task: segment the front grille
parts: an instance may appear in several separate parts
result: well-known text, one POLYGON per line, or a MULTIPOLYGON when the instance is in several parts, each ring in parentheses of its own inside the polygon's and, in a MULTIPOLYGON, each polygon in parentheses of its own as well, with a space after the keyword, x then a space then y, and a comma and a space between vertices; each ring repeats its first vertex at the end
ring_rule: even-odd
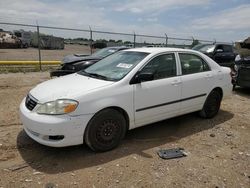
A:
POLYGON ((35 107, 37 104, 37 100, 35 98, 28 94, 26 98, 25 105, 31 112, 35 107))

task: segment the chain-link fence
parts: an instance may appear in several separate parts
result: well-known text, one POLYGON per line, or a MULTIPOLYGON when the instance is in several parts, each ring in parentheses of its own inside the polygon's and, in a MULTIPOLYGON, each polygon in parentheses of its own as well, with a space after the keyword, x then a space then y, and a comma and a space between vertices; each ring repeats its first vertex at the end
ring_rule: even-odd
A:
POLYGON ((196 39, 192 37, 188 38, 182 38, 172 37, 167 34, 159 36, 139 34, 135 32, 131 33, 113 32, 97 30, 90 27, 86 29, 80 29, 60 27, 54 27, 42 25, 37 25, 14 23, 0 22, 0 65, 17 65, 21 66, 28 65, 35 65, 39 71, 47 66, 58 65, 64 56, 71 54, 91 54, 98 48, 114 46, 143 47, 167 47, 190 48, 199 43, 212 43, 217 42, 214 40, 208 40, 196 39))

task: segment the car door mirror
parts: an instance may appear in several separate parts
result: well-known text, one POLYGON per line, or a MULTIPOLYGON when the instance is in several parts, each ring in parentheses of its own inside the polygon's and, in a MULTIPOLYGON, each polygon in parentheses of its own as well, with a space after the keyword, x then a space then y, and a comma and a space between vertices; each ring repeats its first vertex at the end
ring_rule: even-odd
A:
POLYGON ((141 82, 145 81, 149 81, 153 80, 154 76, 153 78, 153 73, 151 72, 146 72, 138 74, 138 78, 137 79, 141 82))
POLYGON ((138 73, 130 82, 130 84, 135 84, 147 81, 150 81, 154 79, 154 74, 150 72, 145 72, 141 73, 138 73))

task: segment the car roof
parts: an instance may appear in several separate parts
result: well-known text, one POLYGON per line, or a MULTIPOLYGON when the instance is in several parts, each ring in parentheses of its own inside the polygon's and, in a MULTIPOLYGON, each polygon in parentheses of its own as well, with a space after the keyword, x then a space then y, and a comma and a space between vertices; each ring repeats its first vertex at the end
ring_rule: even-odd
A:
POLYGON ((143 52, 148 53, 154 53, 169 52, 195 52, 194 50, 186 49, 174 48, 162 47, 156 48, 158 47, 151 47, 153 48, 147 47, 144 47, 140 48, 134 48, 126 50, 127 51, 143 52))

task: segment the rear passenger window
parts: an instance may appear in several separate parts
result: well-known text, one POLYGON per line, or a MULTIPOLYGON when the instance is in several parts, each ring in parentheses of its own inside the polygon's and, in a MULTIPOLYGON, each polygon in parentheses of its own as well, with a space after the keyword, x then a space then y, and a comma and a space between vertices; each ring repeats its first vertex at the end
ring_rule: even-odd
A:
POLYGON ((179 53, 180 62, 181 62, 182 71, 182 75, 192 74, 207 71, 211 70, 210 69, 208 65, 203 59, 196 55, 192 54, 179 53))
POLYGON ((165 78, 170 77, 176 76, 176 64, 175 55, 173 54, 163 54, 165 55, 160 55, 151 60, 141 71, 141 72, 146 73, 153 73, 154 77, 154 80, 161 79, 165 78))

